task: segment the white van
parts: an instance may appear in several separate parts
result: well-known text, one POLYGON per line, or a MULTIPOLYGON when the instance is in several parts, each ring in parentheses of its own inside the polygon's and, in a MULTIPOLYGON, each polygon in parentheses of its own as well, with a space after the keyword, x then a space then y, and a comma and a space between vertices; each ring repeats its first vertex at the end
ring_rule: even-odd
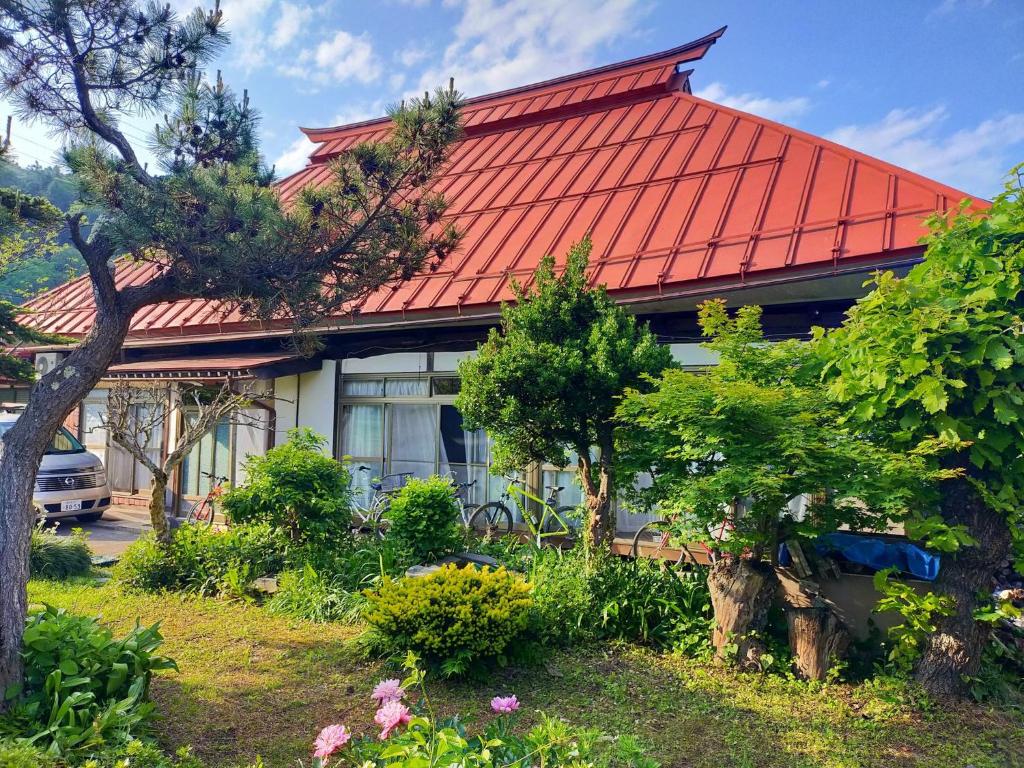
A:
MULTIPOLYGON (((51 441, 41 462, 36 478, 33 501, 48 520, 74 517, 83 522, 90 522, 100 519, 111 503, 111 494, 104 467, 99 458, 87 451, 77 439, 65 428, 61 427, 51 441)), ((0 408, 0 437, 13 426, 17 419, 22 406, 4 403, 0 408)))

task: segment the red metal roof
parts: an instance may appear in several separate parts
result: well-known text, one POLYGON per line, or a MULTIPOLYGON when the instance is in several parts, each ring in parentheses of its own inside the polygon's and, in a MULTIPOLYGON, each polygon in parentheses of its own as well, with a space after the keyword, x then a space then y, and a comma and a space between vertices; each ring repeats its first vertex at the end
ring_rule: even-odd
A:
MULTIPOLYGON (((526 280, 546 253, 563 259, 569 245, 589 232, 593 240, 592 279, 627 301, 682 294, 702 288, 722 291, 785 275, 834 270, 853 264, 898 259, 919 251, 925 216, 955 207, 966 193, 801 131, 695 97, 680 65, 701 58, 724 30, 672 50, 562 78, 469 100, 464 111, 466 130, 437 186, 450 204, 446 216, 465 234, 460 247, 441 267, 379 290, 356 307, 359 317, 338 318, 334 325, 476 314, 512 297, 511 279, 526 280)), ((235 309, 195 299, 146 308, 132 320, 133 337, 228 333, 271 328, 246 321, 235 309)), ((278 183, 286 202, 306 185, 322 183, 330 177, 329 161, 348 147, 386 135, 389 121, 382 119, 346 126, 304 131, 315 144, 307 167, 278 183)), ((84 333, 92 319, 92 295, 87 279, 79 279, 29 302, 32 325, 64 334, 84 333)), ((119 270, 120 282, 145 279, 151 267, 128 265, 119 270)))

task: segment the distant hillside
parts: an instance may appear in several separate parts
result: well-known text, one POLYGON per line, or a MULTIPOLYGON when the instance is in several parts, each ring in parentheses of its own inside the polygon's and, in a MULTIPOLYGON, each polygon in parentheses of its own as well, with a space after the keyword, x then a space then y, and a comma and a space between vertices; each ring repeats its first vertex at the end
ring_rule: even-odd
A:
MULTIPOLYGON (((59 241, 64 246, 48 257, 35 256, 22 259, 0 275, 0 298, 19 303, 84 272, 85 265, 77 251, 69 245, 65 231, 59 241)), ((25 168, 4 161, 0 166, 0 187, 11 187, 29 194, 43 196, 65 212, 77 198, 75 187, 69 175, 54 167, 45 168, 38 165, 25 168)))

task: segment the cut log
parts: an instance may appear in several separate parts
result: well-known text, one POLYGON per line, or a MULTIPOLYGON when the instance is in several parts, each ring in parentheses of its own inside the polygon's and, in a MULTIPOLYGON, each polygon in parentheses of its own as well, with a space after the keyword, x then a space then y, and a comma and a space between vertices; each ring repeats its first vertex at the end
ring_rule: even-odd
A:
POLYGON ((715 618, 715 626, 712 639, 717 661, 735 662, 742 668, 760 669, 760 656, 764 650, 762 639, 769 611, 777 586, 777 578, 773 568, 767 564, 738 558, 719 559, 709 570, 708 582, 715 618))
POLYGON ((789 645, 794 655, 794 662, 798 676, 807 680, 824 680, 834 661, 843 657, 850 644, 850 635, 846 627, 833 610, 826 603, 810 607, 787 607, 786 612, 788 627, 789 645))

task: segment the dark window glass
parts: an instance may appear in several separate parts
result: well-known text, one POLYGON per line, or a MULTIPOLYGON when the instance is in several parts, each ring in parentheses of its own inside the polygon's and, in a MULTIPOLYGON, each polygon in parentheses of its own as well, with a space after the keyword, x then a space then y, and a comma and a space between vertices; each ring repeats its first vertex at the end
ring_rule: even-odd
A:
POLYGON ((455 395, 459 393, 460 389, 460 379, 457 377, 436 377, 432 379, 432 394, 436 396, 441 395, 455 395))

